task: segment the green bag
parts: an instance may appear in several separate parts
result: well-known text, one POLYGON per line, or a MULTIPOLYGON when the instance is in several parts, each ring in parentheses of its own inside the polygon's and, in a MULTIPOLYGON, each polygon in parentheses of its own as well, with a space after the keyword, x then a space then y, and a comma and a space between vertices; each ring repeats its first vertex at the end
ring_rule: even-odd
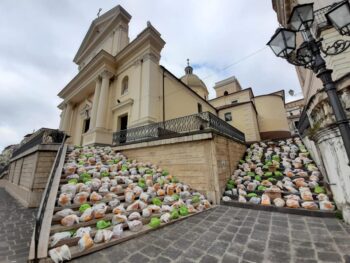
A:
POLYGON ((159 218, 155 217, 153 217, 148 225, 153 228, 156 228, 160 226, 161 222, 159 218))
POLYGON ((325 193, 325 191, 324 187, 318 186, 316 186, 314 190, 314 191, 316 194, 325 193))
POLYGON ((185 206, 181 206, 179 209, 179 214, 182 216, 187 216, 188 214, 188 208, 185 206))
POLYGON ((96 223, 96 228, 99 229, 103 229, 108 227, 112 224, 111 223, 110 221, 101 220, 96 223))
POLYGON ((192 202, 193 204, 201 202, 200 201, 200 199, 198 195, 196 195, 192 197, 192 202))
POLYGON ((155 205, 160 206, 162 205, 162 201, 158 198, 156 197, 152 199, 152 203, 155 205))
POLYGON ((178 201, 179 199, 179 195, 177 194, 173 194, 172 197, 174 201, 178 201))
POLYGON ((79 211, 82 213, 87 209, 92 207, 88 204, 82 204, 79 209, 79 211))
POLYGON ((78 182, 78 180, 74 178, 75 179, 71 179, 67 182, 70 184, 77 184, 78 182))
POLYGON ((178 219, 179 218, 179 214, 177 210, 175 208, 171 213, 171 219, 178 219))

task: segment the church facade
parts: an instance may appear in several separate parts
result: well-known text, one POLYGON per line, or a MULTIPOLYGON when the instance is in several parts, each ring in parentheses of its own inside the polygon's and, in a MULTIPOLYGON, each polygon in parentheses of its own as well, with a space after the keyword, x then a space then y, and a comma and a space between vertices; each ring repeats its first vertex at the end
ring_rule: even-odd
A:
POLYGON ((161 52, 165 44, 159 32, 148 22, 146 28, 131 42, 128 35, 130 16, 127 11, 118 5, 93 21, 73 61, 78 65, 79 72, 57 95, 63 100, 58 107, 62 111, 61 115, 60 128, 71 136, 70 143, 78 145, 111 144, 114 132, 207 111, 223 119, 245 133, 247 143, 264 139, 288 137, 290 135, 284 107, 284 92, 280 91, 262 96, 254 96, 252 88, 242 89, 237 79, 233 77, 219 82, 215 84, 216 98, 209 100, 207 86, 197 75, 193 74, 193 69, 188 63, 183 77, 178 78, 164 67, 160 65, 161 52))

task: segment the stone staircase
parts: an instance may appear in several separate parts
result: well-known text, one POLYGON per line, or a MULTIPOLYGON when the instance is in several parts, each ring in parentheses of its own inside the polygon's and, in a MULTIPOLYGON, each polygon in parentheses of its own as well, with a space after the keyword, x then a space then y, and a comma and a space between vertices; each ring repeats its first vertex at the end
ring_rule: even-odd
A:
POLYGON ((298 136, 286 140, 263 142, 252 144, 246 151, 245 155, 227 183, 223 198, 222 203, 228 205, 264 210, 325 217, 333 217, 335 214, 335 206, 332 200, 332 196, 326 184, 322 175, 311 158, 309 153, 298 136))
MULTIPOLYGON (((51 213, 47 220, 52 223, 41 231, 49 231, 48 239, 44 243, 41 239, 40 249, 46 249, 46 253, 41 253, 40 260, 44 261, 50 257, 55 262, 60 262, 82 256, 125 241, 161 227, 174 223, 211 208, 210 204, 203 195, 195 191, 189 186, 180 182, 166 171, 150 163, 143 163, 128 159, 120 153, 116 153, 111 147, 68 147, 63 167, 59 172, 59 181, 55 189, 51 189, 55 197, 52 204, 48 206, 47 213, 51 213), (41 256, 46 254, 47 258, 41 256)), ((33 251, 29 259, 33 260, 33 251)))

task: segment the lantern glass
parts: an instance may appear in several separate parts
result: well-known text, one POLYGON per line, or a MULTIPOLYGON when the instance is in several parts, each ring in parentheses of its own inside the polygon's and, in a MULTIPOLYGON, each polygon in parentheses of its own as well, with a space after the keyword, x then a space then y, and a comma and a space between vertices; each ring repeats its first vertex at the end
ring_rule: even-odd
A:
POLYGON ((327 13, 325 15, 330 24, 332 24, 337 30, 340 34, 345 35, 350 35, 350 5, 348 1, 343 1, 339 3, 338 3, 331 7, 327 13))
POLYGON ((296 34, 294 31, 285 29, 283 28, 279 28, 268 43, 267 44, 278 57, 287 58, 290 53, 294 50, 295 50, 296 44, 296 34))
POLYGON ((300 45, 300 46, 297 51, 297 56, 298 60, 302 62, 306 66, 311 66, 314 60, 314 56, 313 55, 310 47, 308 42, 306 41, 300 45))
POLYGON ((312 3, 308 4, 298 5, 294 7, 288 22, 289 26, 290 25, 293 30, 298 31, 306 30, 310 28, 312 24, 314 19, 313 4, 314 3, 312 3))

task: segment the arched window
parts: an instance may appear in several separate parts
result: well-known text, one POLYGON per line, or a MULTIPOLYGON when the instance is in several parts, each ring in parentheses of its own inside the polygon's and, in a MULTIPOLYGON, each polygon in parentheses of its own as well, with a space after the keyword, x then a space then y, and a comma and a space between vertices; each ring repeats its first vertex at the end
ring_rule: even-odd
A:
POLYGON ((125 76, 122 81, 122 86, 121 95, 123 95, 127 93, 128 93, 128 76, 125 76))
POLYGON ((228 91, 225 91, 224 94, 226 97, 228 95, 228 91))

